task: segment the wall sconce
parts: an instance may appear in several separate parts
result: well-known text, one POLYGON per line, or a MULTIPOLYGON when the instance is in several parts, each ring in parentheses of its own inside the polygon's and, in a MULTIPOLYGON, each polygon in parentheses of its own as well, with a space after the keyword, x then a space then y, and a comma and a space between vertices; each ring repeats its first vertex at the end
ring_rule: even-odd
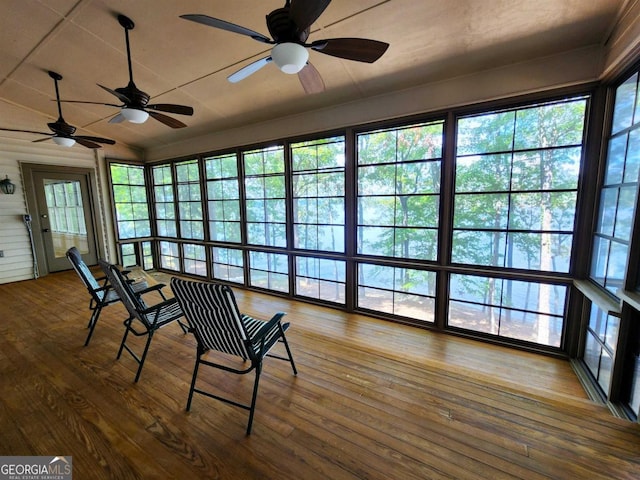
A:
POLYGON ((0 190, 5 194, 14 194, 15 190, 15 186, 10 180, 7 175, 5 179, 0 181, 0 190))

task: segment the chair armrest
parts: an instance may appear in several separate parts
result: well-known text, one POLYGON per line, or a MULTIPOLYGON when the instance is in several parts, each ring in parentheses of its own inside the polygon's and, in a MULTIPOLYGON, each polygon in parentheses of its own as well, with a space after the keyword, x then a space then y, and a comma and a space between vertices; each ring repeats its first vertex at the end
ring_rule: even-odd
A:
POLYGON ((140 295, 152 292, 152 291, 161 290, 166 285, 162 284, 155 284, 143 289, 135 292, 136 294, 140 295))
POLYGON ((261 341, 266 334, 272 330, 274 326, 278 325, 282 318, 287 313, 281 312, 277 312, 274 316, 259 329, 251 340, 255 344, 261 341))
POLYGON ((139 312, 146 315, 147 314, 153 313, 173 304, 177 303, 177 299, 174 297, 154 305, 145 309, 139 312))
POLYGON ((92 292, 102 292, 102 291, 106 292, 112 289, 111 285, 109 285, 107 284, 95 289, 91 289, 92 292))

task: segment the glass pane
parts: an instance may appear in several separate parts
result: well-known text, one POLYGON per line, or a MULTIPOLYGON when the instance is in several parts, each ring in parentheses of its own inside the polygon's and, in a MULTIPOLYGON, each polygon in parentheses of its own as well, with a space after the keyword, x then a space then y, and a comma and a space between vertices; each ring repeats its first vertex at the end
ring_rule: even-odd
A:
POLYGON ((608 260, 606 276, 604 287, 615 295, 618 289, 622 288, 625 274, 628 254, 628 246, 617 242, 611 242, 610 256, 608 260))
POLYGON ((613 364, 611 355, 604 349, 602 349, 601 354, 600 364, 600 368, 598 376, 598 382, 600 386, 607 395, 609 394, 609 389, 610 385, 611 375, 613 364))
POLYGON ((609 250, 611 243, 608 239, 596 236, 594 239, 594 243, 593 254, 591 262, 591 270, 590 275, 595 281, 601 285, 604 285, 609 255, 609 250))
POLYGON ((633 355, 633 364, 631 368, 632 374, 632 379, 631 383, 629 399, 628 403, 630 407, 635 414, 640 417, 640 355, 633 355))
POLYGON ((496 278, 457 274, 451 274, 450 279, 449 326, 456 327, 558 348, 562 344, 563 320, 567 291, 566 286, 552 285, 547 283, 519 281, 496 278))
POLYGON ((242 250, 214 247, 212 248, 213 267, 213 277, 224 280, 240 284, 244 284, 244 259, 242 250))
POLYGON ((633 118, 634 106, 636 102, 637 83, 638 75, 637 73, 624 82, 621 86, 617 88, 614 109, 612 133, 615 133, 623 129, 631 126, 633 118))
POLYGON ((506 249, 506 233, 502 232, 460 231, 454 231, 453 235, 452 254, 452 263, 463 263, 477 265, 487 265, 505 267, 506 249))
POLYGON ((615 238, 620 240, 629 241, 631 237, 631 231, 634 219, 635 204, 637 192, 637 186, 629 187, 621 187, 619 192, 618 205, 617 211, 615 217, 615 227, 614 234, 615 238))
POLYGON ((569 272, 573 241, 573 234, 578 194, 577 190, 581 159, 587 101, 584 96, 569 100, 505 111, 458 118, 457 154, 455 175, 452 262, 540 271, 569 272))
POLYGON ((598 377, 600 362, 600 357, 602 349, 599 343, 590 332, 587 332, 587 335, 584 354, 583 359, 586 365, 596 380, 598 377))
POLYGON ((456 184, 455 188, 456 192, 482 192, 503 191, 508 190, 511 167, 511 160, 512 156, 509 154, 490 154, 488 155, 477 155, 465 157, 458 157, 456 160, 456 184))
POLYGON ((250 264, 250 285, 271 290, 289 293, 288 276, 288 266, 287 255, 252 251, 249 252, 250 264))
POLYGON ((605 345, 610 351, 615 353, 617 349, 619 328, 620 324, 620 320, 617 316, 613 315, 608 315, 607 318, 605 345))
POLYGON ((357 241, 358 253, 376 255, 418 259, 435 260, 437 256, 437 237, 430 231, 415 227, 427 227, 437 231, 439 224, 440 185, 443 123, 438 121, 431 124, 415 125, 394 129, 358 134, 357 205, 357 241))
POLYGON ((543 148, 570 145, 578 145, 582 143, 583 132, 586 103, 585 99, 570 102, 551 104, 517 110, 514 148, 518 150, 543 148))
POLYGON ((179 271, 180 269, 179 248, 177 243, 170 242, 164 241, 159 242, 160 248, 160 264, 162 268, 170 270, 179 271))
POLYGON ((594 335, 604 342, 605 338, 605 334, 607 323, 607 313, 601 309, 594 303, 593 303, 591 307, 589 322, 589 327, 594 335))
POLYGON ((640 129, 637 128, 630 133, 625 166, 624 181, 626 183, 636 183, 639 181, 640 159, 640 129))
POLYGON ((508 217, 509 199, 508 194, 461 194, 455 196, 454 215, 454 228, 483 228, 506 229, 508 217))
POLYGON ((457 147, 457 155, 466 155, 480 153, 491 153, 511 150, 513 147, 513 140, 515 124, 515 112, 511 112, 493 113, 459 119, 458 124, 457 147))
POLYGON ((345 304, 345 262, 341 261, 323 259, 311 257, 296 257, 296 295, 319 299, 330 302, 345 304))
POLYGON ((613 236, 614 230, 614 225, 616 218, 615 214, 616 212, 618 196, 618 188, 604 188, 601 192, 599 216, 598 219, 598 232, 603 235, 609 236, 613 236))
POLYGON ((623 176, 627 142, 627 134, 610 139, 607 160, 605 178, 605 185, 621 184, 623 176))
POLYGON ((430 271, 396 267, 391 267, 360 263, 358 267, 358 307, 383 312, 427 322, 434 322, 434 304, 436 273, 430 271))
POLYGON ((43 181, 50 231, 54 254, 56 258, 64 258, 67 250, 74 245, 82 255, 89 253, 88 238, 86 228, 80 181, 71 180, 45 179, 43 181))
POLYGON ((149 270, 154 268, 154 263, 151 241, 147 241, 142 243, 143 266, 144 270, 149 270))

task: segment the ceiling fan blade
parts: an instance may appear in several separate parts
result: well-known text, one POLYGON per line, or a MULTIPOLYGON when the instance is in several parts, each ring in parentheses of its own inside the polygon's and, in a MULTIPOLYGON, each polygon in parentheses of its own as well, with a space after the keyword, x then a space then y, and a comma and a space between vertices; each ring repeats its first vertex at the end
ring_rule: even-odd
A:
POLYGON ((124 105, 122 105, 99 102, 82 101, 74 100, 60 100, 60 102, 67 103, 89 104, 98 105, 110 106, 120 108, 124 105))
POLYGON ((154 104, 150 105, 146 105, 146 109, 161 111, 177 114, 186 115, 193 115, 194 111, 192 107, 188 106, 179 105, 171 104, 154 104))
POLYGON ((125 104, 131 104, 132 102, 127 96, 121 93, 104 86, 99 84, 96 84, 101 88, 115 96, 125 104))
POLYGON ((125 121, 126 120, 124 116, 120 113, 118 113, 118 114, 111 118, 108 123, 121 123, 125 121))
POLYGON ((317 70, 311 63, 307 63, 305 67, 298 73, 298 77, 302 85, 304 90, 307 94, 320 93, 325 90, 325 86, 323 80, 321 76, 317 70))
POLYGON ((243 35, 248 36, 258 41, 265 43, 274 43, 271 39, 259 33, 247 28, 222 20, 205 15, 199 14, 187 14, 179 16, 181 18, 216 28, 243 35))
POLYGON ((290 17, 295 24, 298 32, 303 32, 313 24, 330 4, 331 0, 291 0, 290 11, 290 17))
POLYGON ((46 132, 34 131, 28 130, 14 129, 4 128, 0 128, 0 130, 4 131, 15 132, 26 133, 30 133, 46 135, 51 135, 50 133, 46 132))
POLYGON ((150 116, 164 124, 172 128, 183 128, 188 126, 182 122, 178 120, 163 114, 153 111, 148 112, 150 116))
POLYGON ((91 142, 102 143, 112 145, 114 145, 116 142, 113 140, 105 138, 92 136, 79 135, 78 137, 77 135, 72 137, 73 138, 77 141, 80 142, 80 140, 85 140, 91 142))
POLYGON ((53 135, 47 137, 31 141, 33 142, 31 143, 38 143, 43 142, 49 140, 53 138, 53 135))
POLYGON ((265 66, 272 61, 271 55, 258 60, 246 66, 227 77, 228 81, 232 83, 236 83, 246 78, 252 74, 256 72, 265 66))
POLYGON ((73 137, 76 141, 78 143, 88 148, 96 149, 102 147, 99 144, 81 137, 73 137))
POLYGON ((386 51, 389 46, 388 43, 368 39, 354 38, 333 38, 335 39, 318 40, 311 43, 310 47, 314 50, 329 55, 350 60, 372 63, 379 59, 386 51))

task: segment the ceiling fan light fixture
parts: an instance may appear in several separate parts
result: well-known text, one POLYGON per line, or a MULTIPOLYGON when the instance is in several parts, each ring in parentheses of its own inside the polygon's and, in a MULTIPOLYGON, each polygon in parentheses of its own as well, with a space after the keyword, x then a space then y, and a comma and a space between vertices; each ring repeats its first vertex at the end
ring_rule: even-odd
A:
POLYGON ((297 74, 306 65, 309 55, 307 49, 302 45, 295 43, 288 42, 278 44, 272 48, 271 56, 274 62, 282 72, 289 74, 297 74))
POLYGON ((128 121, 132 123, 136 123, 138 124, 143 123, 149 118, 149 114, 145 111, 140 109, 130 108, 122 108, 121 111, 122 116, 128 121))
POLYGON ((55 135, 57 136, 52 136, 53 142, 60 146, 69 147, 73 146, 76 142, 73 138, 64 137, 55 135))

